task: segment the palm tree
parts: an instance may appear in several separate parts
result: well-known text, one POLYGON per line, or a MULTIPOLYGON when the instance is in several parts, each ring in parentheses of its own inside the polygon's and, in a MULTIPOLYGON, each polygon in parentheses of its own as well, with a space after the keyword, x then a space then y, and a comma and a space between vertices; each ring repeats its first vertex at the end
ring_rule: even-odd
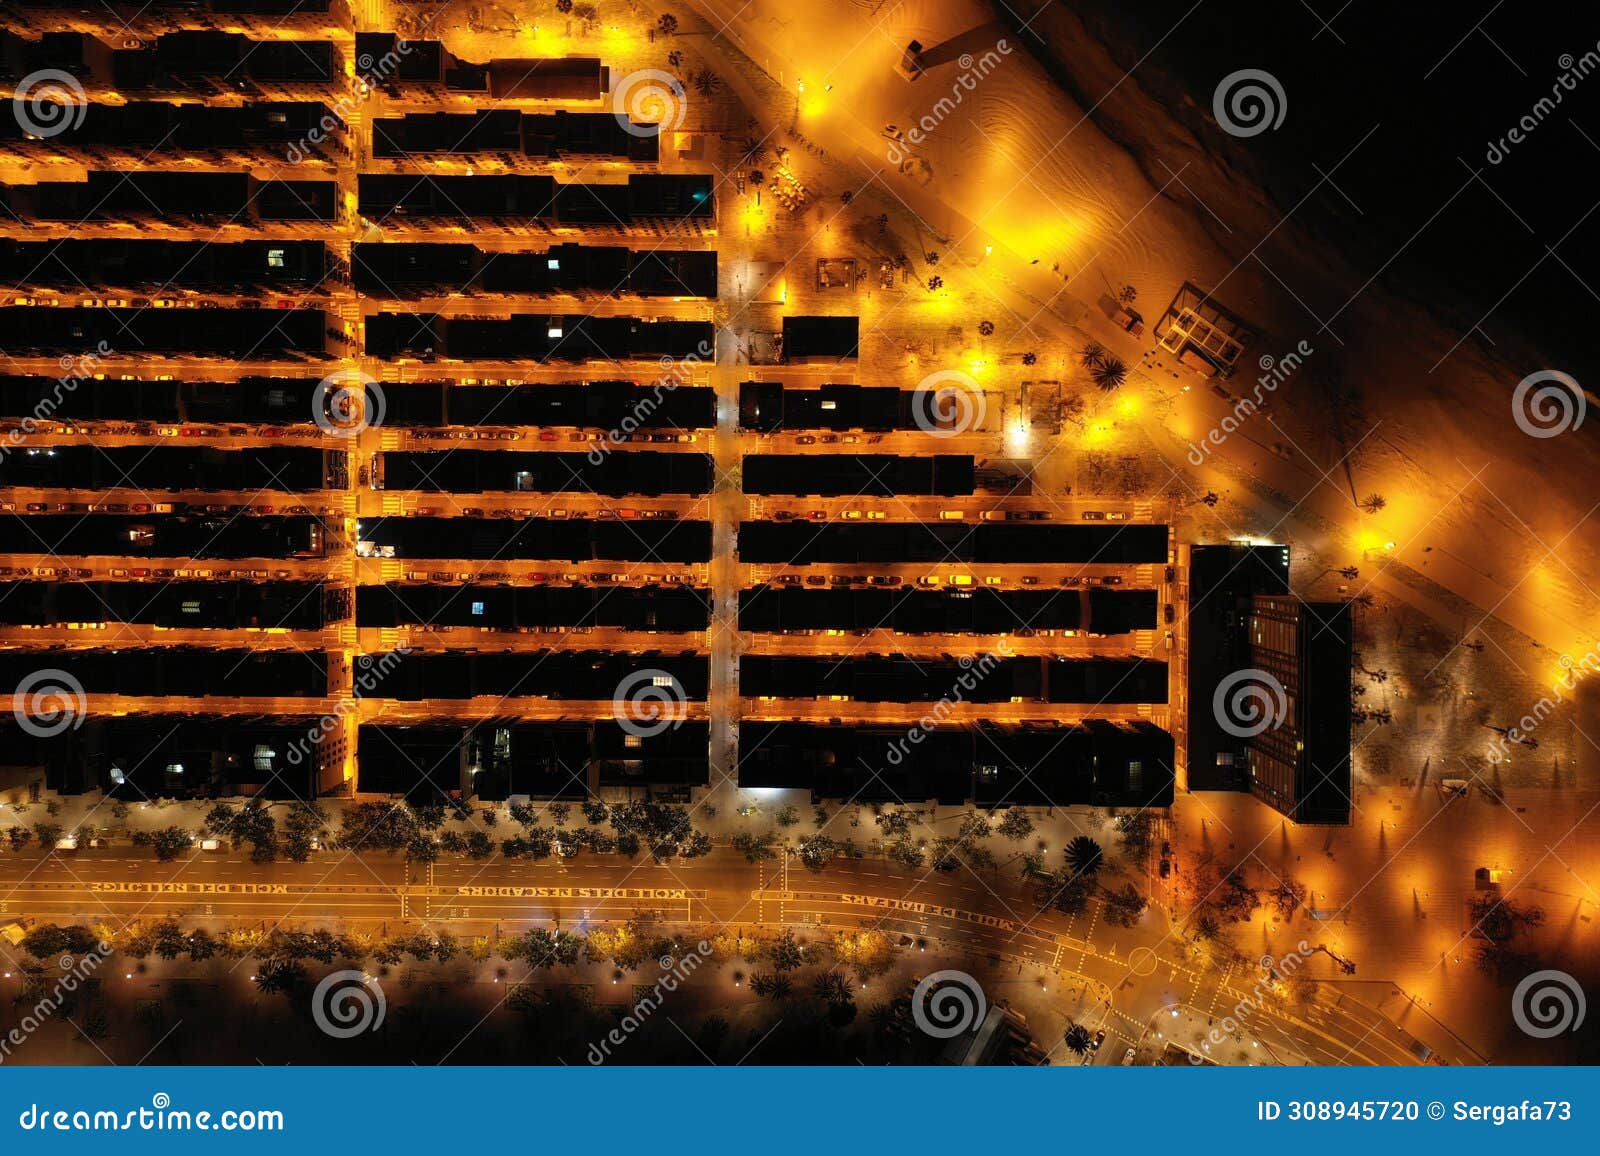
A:
POLYGON ((751 977, 751 989, 756 995, 778 1001, 788 998, 793 993, 793 983, 787 976, 779 974, 763 974, 759 973, 751 977))
POLYGON ((264 994, 289 994, 301 987, 306 979, 305 969, 299 964, 291 961, 278 959, 269 959, 261 963, 254 978, 258 990, 264 994))
POLYGON ((1065 862, 1077 875, 1091 875, 1098 871, 1103 862, 1103 850, 1096 841, 1085 835, 1080 835, 1073 838, 1067 845, 1064 851, 1065 862))
POLYGON ((1106 359, 1106 350, 1100 343, 1091 340, 1081 348, 1079 358, 1080 364, 1086 368, 1093 369, 1101 364, 1106 359))
POLYGON ((995 324, 990 320, 980 320, 977 327, 979 334, 985 337, 991 336, 995 331, 995 324))
POLYGON ((1386 498, 1380 493, 1375 492, 1362 499, 1358 507, 1368 513, 1377 513, 1386 507, 1387 503, 1386 498))
POLYGON ((716 94, 722 85, 720 79, 712 70, 705 68, 701 68, 694 73, 690 79, 697 92, 704 97, 710 97, 716 94))
POLYGON ((1064 1034, 1064 1042, 1071 1051, 1080 1056, 1086 1055, 1091 1048, 1092 1038, 1086 1028, 1078 1024, 1072 1024, 1064 1034))
POLYGON ((830 1004, 844 1004, 854 1002, 854 993, 844 976, 834 971, 820 973, 814 980, 813 989, 817 997, 830 1004))
POLYGON ((1128 371, 1124 361, 1111 355, 1090 369, 1090 376, 1100 389, 1106 392, 1113 392, 1125 383, 1128 371))

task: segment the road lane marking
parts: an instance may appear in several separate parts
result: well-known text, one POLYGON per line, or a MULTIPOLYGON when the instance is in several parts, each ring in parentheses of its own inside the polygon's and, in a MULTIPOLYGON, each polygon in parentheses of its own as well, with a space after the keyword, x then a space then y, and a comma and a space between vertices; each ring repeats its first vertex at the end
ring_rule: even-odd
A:
POLYGON ((895 911, 959 920, 1007 931, 1016 931, 1018 926, 1014 922, 984 913, 975 912, 939 905, 870 895, 783 891, 754 891, 750 897, 757 901, 769 900, 784 903, 804 902, 837 904, 895 911))
MULTIPOLYGON (((573 898, 580 899, 638 899, 679 901, 708 898, 708 892, 700 890, 653 888, 565 887, 508 886, 504 885, 472 885, 458 887, 447 893, 467 897, 553 899, 573 898)), ((410 888, 405 890, 416 895, 429 889, 410 888)))
POLYGON ((297 884, 173 882, 112 881, 98 881, 87 884, 89 891, 100 893, 128 892, 162 894, 255 894, 288 895, 292 886, 316 893, 313 885, 297 884))

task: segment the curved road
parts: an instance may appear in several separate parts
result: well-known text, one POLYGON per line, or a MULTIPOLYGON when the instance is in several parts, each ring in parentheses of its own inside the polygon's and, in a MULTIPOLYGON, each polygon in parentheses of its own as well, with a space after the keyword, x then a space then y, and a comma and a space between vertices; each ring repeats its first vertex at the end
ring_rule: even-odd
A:
MULTIPOLYGON (((260 865, 234 854, 197 854, 191 860, 164 863, 114 848, 46 858, 9 856, 0 861, 0 920, 119 922, 170 915, 188 924, 251 924, 448 931, 466 935, 501 934, 539 923, 572 930, 647 914, 663 922, 744 929, 784 925, 830 931, 871 929, 940 941, 1036 973, 1053 973, 1098 995, 1099 1026, 1134 1043, 1161 1017, 1185 1009, 1192 1021, 1220 1020, 1249 996, 1261 973, 1254 966, 1223 971, 1190 959, 1159 908, 1151 908, 1133 929, 1116 928, 1102 920, 1099 902, 1074 918, 1036 907, 1018 881, 993 871, 946 876, 906 870, 881 859, 845 860, 818 874, 777 863, 751 865, 734 852, 720 848, 702 860, 661 865, 590 856, 566 865, 495 860, 492 875, 484 864, 448 858, 430 867, 383 855, 260 865)), ((1243 1021, 1281 1063, 1416 1064, 1411 1038, 1375 1009, 1320 987, 1310 1005, 1292 1008, 1278 1000, 1247 1006, 1243 1021)))

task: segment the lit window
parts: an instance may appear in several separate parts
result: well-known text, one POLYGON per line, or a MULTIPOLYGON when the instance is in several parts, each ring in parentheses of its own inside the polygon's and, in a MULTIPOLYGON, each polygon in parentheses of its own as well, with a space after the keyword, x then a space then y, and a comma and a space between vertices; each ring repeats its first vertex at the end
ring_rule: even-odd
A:
POLYGON ((471 614, 474 616, 480 616, 484 614, 485 604, 483 601, 473 601, 471 604, 471 614))
POLYGON ((267 260, 267 264, 269 268, 282 268, 286 267, 286 250, 278 248, 268 249, 267 260))
POLYGON ((200 614, 200 603, 197 601, 184 601, 181 605, 181 612, 185 614, 200 614))
POLYGON ((638 748, 642 747, 642 737, 636 734, 629 733, 625 737, 624 742, 625 748, 638 748))
POLYGON ((547 261, 547 268, 550 270, 560 270, 560 261, 556 258, 549 258, 547 261))
POLYGON ((562 337, 564 332, 562 328, 558 326, 552 326, 547 329, 547 337, 551 339, 558 339, 562 337))
POLYGON ((670 687, 675 685, 675 679, 669 675, 657 675, 652 678, 652 685, 658 687, 670 687))

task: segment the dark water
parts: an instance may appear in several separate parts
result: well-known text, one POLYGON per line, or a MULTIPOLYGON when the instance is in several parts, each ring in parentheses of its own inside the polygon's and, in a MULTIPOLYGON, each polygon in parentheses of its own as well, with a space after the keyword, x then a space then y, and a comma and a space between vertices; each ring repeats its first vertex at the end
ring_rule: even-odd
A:
POLYGON ((1335 243, 1362 269, 1372 272, 1419 231, 1384 276, 1413 298, 1435 295, 1441 310, 1473 320, 1492 310, 1482 329, 1495 341, 1521 333, 1579 374, 1599 362, 1594 334, 1600 299, 1600 6, 1351 0, 1284 0, 1274 3, 1177 0, 1095 1, 1072 6, 1125 69, 1158 44, 1134 76, 1236 170, 1267 190, 1280 212, 1296 204, 1340 157, 1367 136, 1334 177, 1342 193, 1326 185, 1295 213, 1295 220, 1335 243), (1223 77, 1246 67, 1268 71, 1281 83, 1288 102, 1281 127, 1246 140, 1225 136, 1212 118, 1212 96, 1223 77), (1527 116, 1537 120, 1519 144, 1509 136, 1527 116), (1324 29, 1313 10, 1333 22, 1324 29))

